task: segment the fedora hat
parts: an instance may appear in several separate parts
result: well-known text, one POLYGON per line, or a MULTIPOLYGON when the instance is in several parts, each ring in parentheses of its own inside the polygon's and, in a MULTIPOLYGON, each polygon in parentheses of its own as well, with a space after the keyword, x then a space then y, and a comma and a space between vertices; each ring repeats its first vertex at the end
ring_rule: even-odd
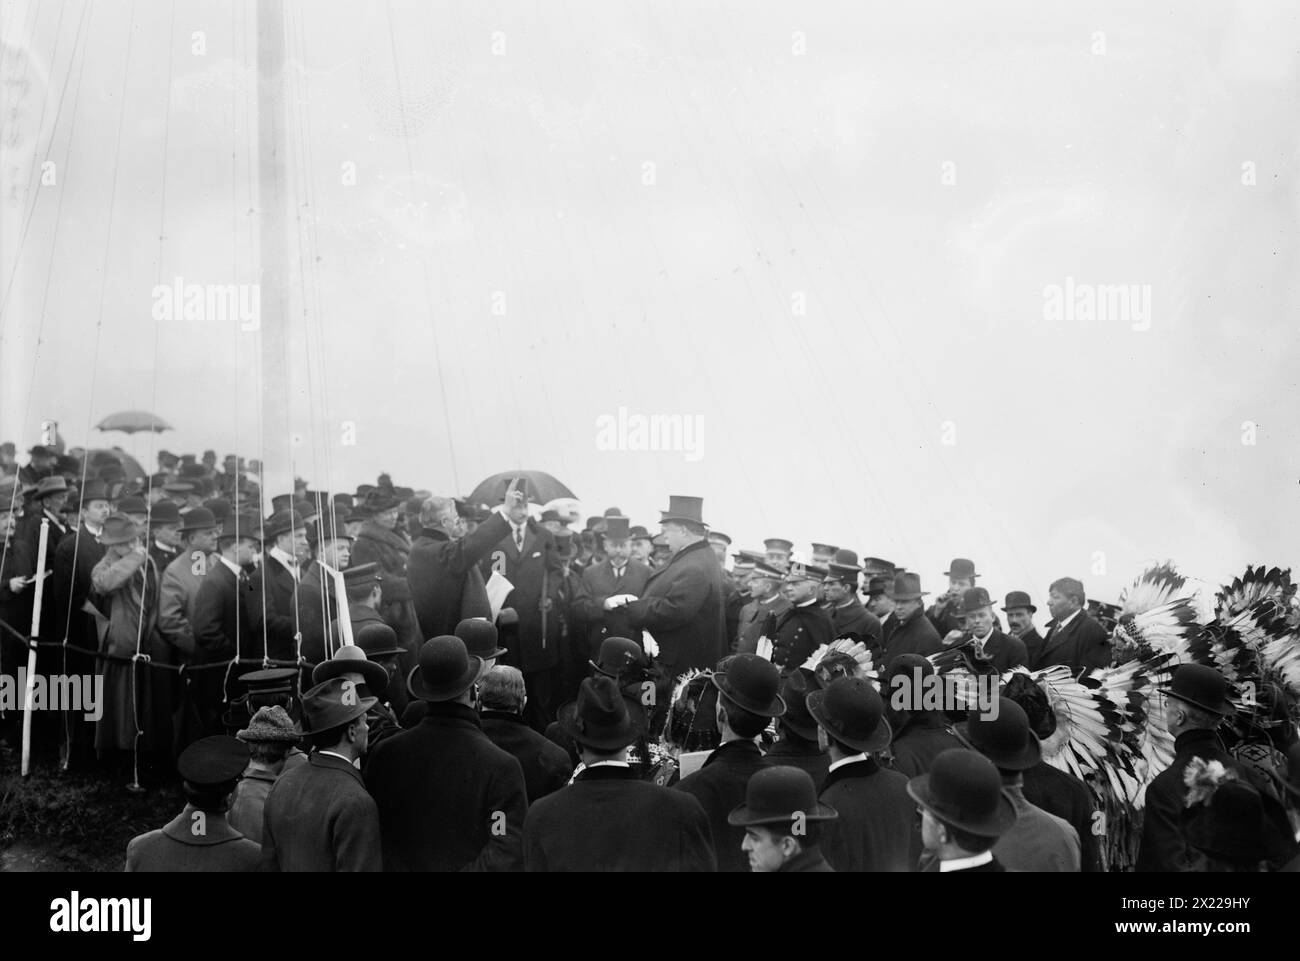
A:
POLYGON ((54 475, 40 478, 34 496, 38 499, 51 495, 68 492, 69 488, 66 479, 61 475, 54 475))
POLYGON ((802 668, 796 668, 783 680, 780 690, 780 695, 786 706, 786 711, 781 717, 781 724, 806 741, 817 741, 817 723, 808 709, 807 700, 809 693, 813 686, 810 673, 802 668))
POLYGON ((119 514, 113 514, 106 519, 98 539, 100 545, 111 546, 128 543, 137 537, 139 532, 135 522, 125 515, 119 514))
POLYGON ((744 803, 734 808, 728 815, 727 820, 730 825, 743 827, 757 825, 781 823, 789 825, 798 814, 806 821, 813 822, 836 820, 839 814, 834 808, 819 801, 811 775, 799 768, 781 765, 759 769, 748 779, 744 803))
POLYGON ((867 583, 866 592, 868 596, 886 595, 890 594, 894 583, 894 578, 887 575, 875 575, 870 577, 867 583))
POLYGON ((302 696, 302 706, 304 725, 309 732, 318 733, 347 724, 362 716, 377 703, 377 698, 363 695, 355 681, 341 677, 332 677, 311 688, 302 696))
POLYGON ((670 495, 669 506, 666 511, 662 511, 660 523, 671 522, 687 522, 702 526, 706 525, 702 517, 702 508, 703 498, 699 497, 676 495, 670 495))
POLYGON ((731 656, 712 676, 711 681, 718 690, 741 708, 763 717, 779 717, 785 713, 786 706, 779 694, 780 674, 776 666, 755 654, 744 653, 731 656))
POLYGON ((288 510, 278 510, 265 521, 264 537, 269 542, 281 535, 291 531, 308 527, 302 513, 288 510))
POLYGON ((408 683, 409 690, 419 699, 435 703, 453 700, 461 695, 472 686, 481 673, 482 659, 469 654, 463 641, 454 635, 440 635, 426 641, 420 648, 417 666, 411 672, 408 683))
POLYGON ((1035 613, 1038 609, 1033 605, 1029 593, 1022 591, 1012 591, 1007 594, 1003 608, 1003 612, 1007 612, 1014 609, 1028 609, 1031 613, 1035 613))
POLYGON ((600 674, 617 680, 630 669, 643 664, 644 653, 640 645, 632 639, 616 636, 608 636, 602 640, 596 661, 589 661, 589 665, 600 674))
POLYGON ((971 710, 965 721, 956 725, 954 729, 959 738, 974 750, 986 757, 1000 770, 1023 771, 1035 766, 1041 759, 1040 741, 1033 733, 1026 712, 1017 702, 1006 696, 999 696, 997 703, 997 717, 985 718, 981 713, 971 710))
POLYGON ((893 733, 884 717, 884 701, 869 681, 862 677, 842 676, 834 679, 826 689, 811 692, 807 696, 808 711, 819 726, 836 740, 856 750, 868 753, 883 750, 890 742, 893 733))
POLYGON ((605 540, 625 540, 631 538, 630 522, 629 518, 620 516, 610 516, 605 519, 605 527, 604 536, 605 540))
POLYGON ((469 654, 476 656, 485 661, 500 657, 507 653, 507 649, 498 644, 499 635, 497 627, 491 622, 482 618, 467 618, 460 621, 455 628, 455 635, 463 641, 469 654))
POLYGON ((1003 789, 1001 777, 993 763, 980 754, 963 748, 951 748, 940 753, 932 763, 929 772, 910 779, 907 788, 910 797, 942 823, 980 837, 993 838, 1001 836, 1015 823, 1017 815, 1012 800, 1003 789))
POLYGON ((918 573, 898 573, 894 579, 892 591, 887 592, 894 600, 916 600, 931 593, 921 590, 920 579, 918 573))
POLYGON ((177 770, 184 781, 199 787, 215 787, 238 779, 248 765, 250 758, 249 747, 235 736, 219 735, 200 739, 189 745, 177 759, 177 770))
POLYGON ((974 562, 966 558, 954 558, 950 564, 949 569, 944 572, 947 577, 954 578, 974 578, 978 576, 976 571, 974 562))
POLYGON ((284 708, 278 705, 261 706, 253 715, 247 727, 237 732, 235 737, 246 743, 280 743, 295 744, 302 738, 302 732, 284 708))
POLYGON ((964 615, 972 613, 986 607, 991 607, 993 603, 986 589, 982 587, 973 587, 963 592, 961 600, 961 604, 959 613, 964 615))
POLYGON ((312 682, 317 685, 332 678, 358 674, 362 680, 358 687, 358 693, 363 697, 382 697, 386 690, 389 682, 389 675, 383 666, 368 659, 366 652, 356 644, 340 646, 333 657, 315 666, 312 673, 312 682))
POLYGON ((638 729, 628 708, 627 700, 612 678, 602 675, 582 680, 576 700, 561 707, 557 717, 561 728, 577 743, 597 750, 616 751, 631 744, 636 738, 638 729))
POLYGON ((1160 688, 1161 693, 1206 711, 1223 716, 1235 715, 1235 709, 1228 699, 1228 683, 1220 672, 1203 664, 1186 663, 1173 668, 1170 686, 1160 688))

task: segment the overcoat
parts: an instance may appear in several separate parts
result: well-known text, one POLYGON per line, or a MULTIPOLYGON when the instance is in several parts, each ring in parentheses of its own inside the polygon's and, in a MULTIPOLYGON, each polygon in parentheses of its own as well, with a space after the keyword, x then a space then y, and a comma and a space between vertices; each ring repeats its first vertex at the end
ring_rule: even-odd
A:
POLYGON ((510 712, 485 710, 479 715, 482 729, 492 743, 518 759, 524 777, 529 805, 565 786, 572 775, 574 766, 567 751, 530 727, 520 715, 510 712))
POLYGON ((422 528, 413 543, 407 563, 407 578, 421 633, 425 639, 453 633, 456 626, 464 616, 461 609, 468 579, 481 589, 483 581, 478 565, 508 533, 510 525, 499 513, 494 512, 471 533, 453 540, 442 528, 422 528))
POLYGON ((744 802, 749 778, 765 766, 759 747, 753 740, 735 740, 723 744, 712 752, 701 768, 677 783, 673 789, 690 794, 698 800, 708 818, 718 870, 722 872, 747 872, 749 868, 748 856, 741 847, 745 837, 745 828, 728 824, 727 818, 733 809, 744 802))
POLYGON ((340 757, 313 752, 304 763, 285 769, 270 790, 264 805, 261 867, 263 871, 326 872, 381 871, 380 825, 375 802, 367 791, 355 766, 340 757))
POLYGON ((821 849, 830 866, 837 872, 908 872, 916 863, 922 850, 915 804, 907 792, 908 777, 883 767, 870 757, 841 765, 829 773, 821 786, 819 800, 837 810, 839 817, 822 825, 821 849))
POLYGON ((1104 627, 1085 611, 1081 609, 1071 622, 1063 629, 1059 629, 1055 620, 1050 621, 1036 660, 1026 666, 1033 671, 1056 665, 1067 665, 1076 673, 1085 668, 1101 668, 1110 666, 1112 653, 1110 639, 1104 627))
POLYGON ((260 846, 230 826, 224 813, 202 812, 188 804, 183 812, 163 827, 134 837, 127 845, 125 872, 254 872, 258 870, 261 854, 260 846))
POLYGON ((708 542, 700 541, 683 548, 672 557, 666 566, 652 573, 641 598, 627 604, 630 626, 649 631, 659 646, 658 660, 675 676, 692 669, 714 668, 730 647, 725 636, 725 603, 722 584, 722 569, 708 542))

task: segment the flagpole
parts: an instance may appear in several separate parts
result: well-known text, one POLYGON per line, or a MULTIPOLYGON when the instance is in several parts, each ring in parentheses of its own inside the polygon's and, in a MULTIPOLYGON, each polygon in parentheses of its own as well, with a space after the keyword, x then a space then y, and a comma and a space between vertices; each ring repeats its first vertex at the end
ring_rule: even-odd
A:
POLYGON ((45 568, 48 547, 49 517, 42 517, 39 541, 38 557, 35 575, 35 588, 25 684, 21 762, 21 776, 26 777, 29 771, 31 748, 31 732, 38 639, 45 578, 45 568))

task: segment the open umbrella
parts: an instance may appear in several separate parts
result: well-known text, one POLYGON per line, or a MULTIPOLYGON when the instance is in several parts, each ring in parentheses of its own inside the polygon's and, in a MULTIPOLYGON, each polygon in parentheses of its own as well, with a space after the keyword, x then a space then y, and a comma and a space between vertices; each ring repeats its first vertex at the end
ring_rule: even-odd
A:
POLYGON ((520 477, 525 479, 526 498, 529 502, 541 504, 557 498, 576 498, 569 489, 550 474, 534 470, 516 470, 497 473, 480 482, 469 496, 468 501, 473 504, 485 504, 493 506, 501 502, 512 479, 520 477))
POLYGON ((148 431, 159 432, 174 429, 169 424, 156 415, 145 411, 131 410, 114 413, 106 417, 96 425, 96 430, 107 431, 119 431, 129 434, 148 431))

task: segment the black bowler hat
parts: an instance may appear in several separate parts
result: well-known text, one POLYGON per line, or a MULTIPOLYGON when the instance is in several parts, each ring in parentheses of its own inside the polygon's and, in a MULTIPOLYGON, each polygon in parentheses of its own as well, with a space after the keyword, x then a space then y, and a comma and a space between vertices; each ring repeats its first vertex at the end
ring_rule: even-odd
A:
POLYGON ((618 679, 630 669, 643 664, 644 653, 640 645, 632 639, 610 635, 602 640, 596 660, 588 662, 594 670, 608 677, 618 679))
POLYGON ((985 607, 991 607, 993 603, 986 589, 982 587, 974 587, 962 592, 961 605, 959 613, 963 615, 972 613, 985 607))
POLYGON ((1036 765, 1042 757, 1039 739, 1032 732, 1027 715, 1017 702, 1006 696, 999 696, 997 702, 997 717, 986 719, 979 711, 971 709, 965 721, 955 726, 956 734, 974 750, 988 758, 1000 770, 1023 771, 1036 765))
POLYGON ((1027 592, 1021 591, 1010 591, 1006 596, 1003 611, 1008 612, 1014 609, 1027 609, 1032 613, 1036 612, 1037 608, 1032 604, 1030 596, 1027 592))
POLYGON ((363 715, 378 702, 374 696, 364 696, 361 692, 361 686, 347 678, 333 677, 313 687, 303 695, 302 704, 304 726, 308 732, 318 733, 350 723, 363 715))
POLYGON ((576 701, 561 707, 558 718, 561 728, 579 744, 601 751, 616 751, 631 744, 636 738, 637 728, 629 711, 626 699, 613 679, 602 675, 582 680, 576 701))
POLYGON ((443 702, 453 700, 461 695, 472 686, 481 673, 482 659, 468 653, 465 643, 458 637, 451 635, 440 635, 426 641, 420 648, 418 662, 408 680, 408 687, 416 697, 429 702, 443 702))
POLYGON ((781 724, 806 741, 817 741, 817 723, 807 708, 807 700, 812 684, 809 672, 802 668, 796 668, 783 681, 779 693, 786 706, 786 711, 781 717, 781 724))
POLYGON ((333 657, 315 666, 312 673, 313 684, 320 684, 329 679, 354 674, 362 676, 362 683, 357 690, 360 697, 383 697, 390 679, 387 670, 381 665, 368 659, 366 653, 355 644, 340 646, 333 657))
POLYGON ((747 784, 745 802, 728 813, 728 823, 734 826, 747 826, 782 823, 787 825, 792 824, 795 817, 801 815, 804 821, 817 822, 838 819, 838 813, 834 808, 819 801, 811 775, 799 768, 781 765, 763 768, 751 775, 747 784))
POLYGON ((644 526, 637 525, 630 528, 629 533, 630 540, 652 540, 652 536, 644 526))
POLYGON ((248 766, 251 754, 247 745, 234 737, 223 735, 205 737, 189 745, 177 759, 177 770, 183 780, 197 787, 215 787, 237 779, 248 766))
POLYGON ((1017 815, 1013 802, 1002 786, 1001 776, 992 762, 980 754, 963 748, 951 748, 940 753, 932 763, 929 771, 910 780, 906 789, 913 800, 943 823, 979 837, 994 838, 1001 836, 1015 823, 1017 815))
POLYGON ((149 509, 149 524, 154 527, 172 524, 181 524, 182 520, 178 506, 173 501, 161 500, 149 509))
POLYGON ((952 578, 974 578, 978 576, 976 572, 974 562, 966 558, 954 558, 951 563, 948 571, 945 572, 945 576, 952 578))
POLYGON ((500 646, 498 642, 499 635, 497 627, 491 622, 483 618, 467 618, 460 621, 455 628, 455 635, 463 641, 469 654, 479 657, 485 661, 500 657, 507 653, 507 648, 500 646))
POLYGON ((309 545, 316 546, 323 540, 347 540, 351 542, 355 541, 354 537, 344 532, 341 523, 337 526, 331 522, 328 512, 318 518, 316 522, 307 526, 307 534, 309 545))
POLYGON ((1162 693, 1204 710, 1223 716, 1228 716, 1236 713, 1235 707, 1229 702, 1227 681, 1219 671, 1205 665, 1188 663, 1174 667, 1170 686, 1159 689, 1162 693))
POLYGON ((629 539, 631 535, 628 518, 619 516, 612 516, 605 519, 604 539, 609 540, 622 540, 629 539))
POLYGON ((851 549, 843 548, 835 549, 833 561, 838 564, 853 566, 856 569, 861 570, 857 553, 851 549))
POLYGON ((716 670, 711 679, 713 684, 729 699, 740 707, 762 717, 779 717, 785 713, 786 705, 779 695, 780 677, 778 669, 767 660, 756 655, 746 653, 733 656, 725 661, 725 669, 716 670))
POLYGON ((702 515, 702 508, 703 498, 690 496, 670 495, 668 510, 661 512, 661 523, 668 522, 687 522, 702 526, 705 524, 702 515))
POLYGON ((832 681, 827 689, 810 692, 807 697, 808 711, 819 726, 836 740, 856 750, 868 753, 883 750, 890 742, 893 733, 884 717, 884 701, 869 681, 862 677, 842 676, 832 681))

